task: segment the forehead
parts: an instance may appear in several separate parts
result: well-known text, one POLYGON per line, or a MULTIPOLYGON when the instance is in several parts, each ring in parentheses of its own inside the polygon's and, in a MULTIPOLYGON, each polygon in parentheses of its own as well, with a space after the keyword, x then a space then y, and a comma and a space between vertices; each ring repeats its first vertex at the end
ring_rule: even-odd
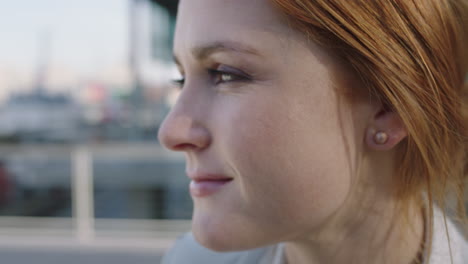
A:
POLYGON ((286 19, 273 5, 270 0, 180 0, 174 45, 175 54, 189 49, 193 46, 201 46, 206 43, 210 43, 224 41, 240 41, 253 46, 258 46, 279 38, 288 38, 295 32, 286 24, 286 19))

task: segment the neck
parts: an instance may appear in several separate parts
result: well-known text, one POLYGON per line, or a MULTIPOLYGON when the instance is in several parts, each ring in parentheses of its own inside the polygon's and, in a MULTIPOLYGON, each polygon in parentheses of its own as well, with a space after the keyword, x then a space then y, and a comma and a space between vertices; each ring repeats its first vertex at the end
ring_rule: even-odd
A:
MULTIPOLYGON (((409 264, 420 263, 420 254, 424 233, 424 219, 422 209, 415 204, 410 207, 408 217, 403 217, 394 204, 379 202, 374 202, 372 208, 360 217, 358 213, 354 212, 354 219, 348 218, 340 223, 332 220, 318 232, 312 232, 312 235, 292 241, 286 242, 286 256, 288 264, 320 264, 357 263, 361 264, 372 263, 390 264, 395 263, 409 264)), ((337 215, 337 219, 344 219, 337 215)))

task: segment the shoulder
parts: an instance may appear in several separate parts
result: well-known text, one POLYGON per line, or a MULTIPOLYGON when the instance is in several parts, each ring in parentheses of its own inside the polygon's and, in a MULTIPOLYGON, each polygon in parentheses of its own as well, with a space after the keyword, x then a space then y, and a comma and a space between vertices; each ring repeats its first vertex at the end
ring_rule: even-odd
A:
POLYGON ((462 234, 462 233, 448 217, 444 218, 443 213, 438 209, 434 211, 433 233, 433 237, 431 253, 429 264, 440 264, 451 263, 451 255, 453 258, 453 264, 461 264, 468 263, 468 243, 462 234))
POLYGON ((163 259, 162 264, 176 264, 197 263, 238 264, 242 264, 259 263, 261 259, 271 251, 271 247, 261 248, 252 250, 244 251, 221 253, 213 251, 204 247, 197 242, 192 233, 188 233, 178 238, 174 245, 166 254, 163 259))

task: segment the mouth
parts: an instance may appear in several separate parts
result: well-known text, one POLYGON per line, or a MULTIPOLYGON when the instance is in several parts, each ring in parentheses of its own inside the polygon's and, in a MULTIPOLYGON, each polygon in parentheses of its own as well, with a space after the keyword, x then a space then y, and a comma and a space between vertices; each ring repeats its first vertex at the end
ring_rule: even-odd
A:
POLYGON ((190 192, 193 197, 207 197, 212 195, 218 192, 225 187, 231 182, 233 181, 233 178, 222 176, 211 176, 213 175, 207 176, 208 175, 201 176, 196 177, 189 177, 193 180, 190 183, 190 192))

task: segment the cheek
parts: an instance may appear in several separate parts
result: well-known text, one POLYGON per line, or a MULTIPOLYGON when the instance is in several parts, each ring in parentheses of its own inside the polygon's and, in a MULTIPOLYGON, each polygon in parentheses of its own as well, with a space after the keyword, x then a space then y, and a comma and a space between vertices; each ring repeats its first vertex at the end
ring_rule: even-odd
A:
POLYGON ((265 220, 277 219, 281 221, 298 224, 324 221, 326 217, 339 207, 346 197, 350 183, 350 154, 345 146, 340 123, 332 104, 322 103, 315 104, 301 99, 287 101, 282 98, 278 100, 262 97, 263 100, 254 100, 232 108, 226 107, 229 118, 224 119, 232 125, 223 132, 223 144, 232 166, 239 174, 239 191, 241 199, 251 213, 255 215, 255 219, 259 219, 258 215, 264 216, 265 220))

